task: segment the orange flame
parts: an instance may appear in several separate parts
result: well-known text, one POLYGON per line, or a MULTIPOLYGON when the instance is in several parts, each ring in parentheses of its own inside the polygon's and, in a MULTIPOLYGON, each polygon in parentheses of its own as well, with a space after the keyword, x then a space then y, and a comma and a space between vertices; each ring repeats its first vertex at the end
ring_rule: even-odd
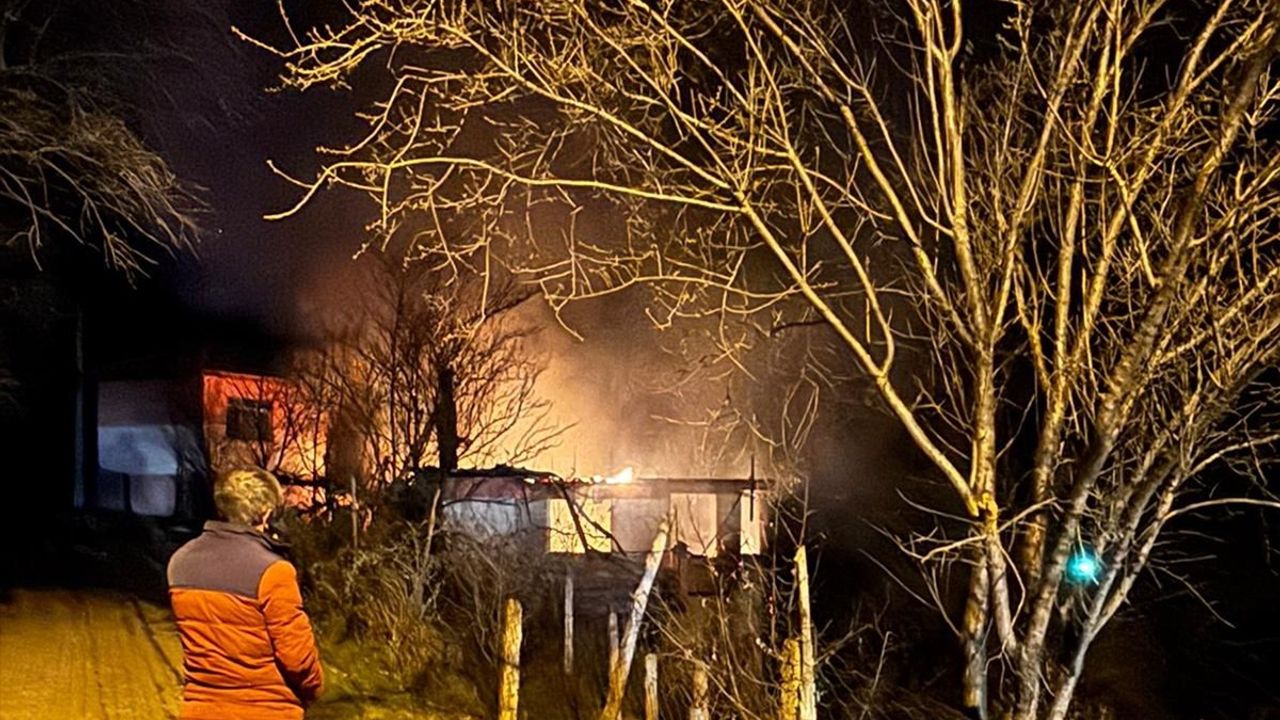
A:
POLYGON ((632 482, 634 478, 634 471, 631 466, 627 466, 617 473, 603 478, 604 484, 627 484, 632 482))

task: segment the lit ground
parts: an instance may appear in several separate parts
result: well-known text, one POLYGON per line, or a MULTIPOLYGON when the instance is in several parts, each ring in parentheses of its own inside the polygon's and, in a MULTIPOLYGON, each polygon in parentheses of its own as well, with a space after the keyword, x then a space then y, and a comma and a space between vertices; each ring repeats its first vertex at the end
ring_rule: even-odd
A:
MULTIPOLYGON (((180 683, 180 647, 167 609, 103 591, 19 590, 6 599, 0 599, 0 720, 156 720, 176 717, 180 683)), ((331 687, 326 700, 307 714, 317 720, 434 720, 452 716, 425 714, 396 707, 390 700, 368 702, 352 694, 346 674, 332 666, 327 668, 331 687)))
POLYGON ((176 713, 180 672, 180 650, 171 625, 167 624, 162 610, 117 595, 61 591, 15 591, 8 604, 0 604, 0 718, 18 720, 60 720, 78 718, 89 720, 136 720, 174 717, 176 713))

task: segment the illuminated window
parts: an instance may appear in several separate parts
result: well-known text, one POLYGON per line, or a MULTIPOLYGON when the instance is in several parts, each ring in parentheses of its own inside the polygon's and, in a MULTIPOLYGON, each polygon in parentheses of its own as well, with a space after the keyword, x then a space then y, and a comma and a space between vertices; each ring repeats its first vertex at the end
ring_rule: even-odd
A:
POLYGON ((576 499, 573 508, 565 499, 551 499, 548 504, 549 552, 583 554, 587 546, 596 551, 607 553, 611 551, 612 514, 613 504, 611 499, 594 500, 587 498, 576 499), (584 547, 583 535, 587 541, 584 547))
POLYGON ((268 441, 272 439, 272 402, 233 397, 229 398, 226 416, 226 437, 233 440, 256 441, 268 441))
POLYGON ((671 510, 675 519, 675 540, 685 545, 690 553, 698 556, 715 557, 718 550, 718 523, 716 495, 709 493, 671 493, 671 510))

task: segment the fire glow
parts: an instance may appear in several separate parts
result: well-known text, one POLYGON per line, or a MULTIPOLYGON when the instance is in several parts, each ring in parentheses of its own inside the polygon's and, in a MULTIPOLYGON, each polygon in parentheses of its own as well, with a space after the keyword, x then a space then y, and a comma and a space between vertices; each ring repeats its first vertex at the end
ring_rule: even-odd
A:
POLYGON ((617 472, 609 476, 595 475, 583 479, 583 481, 592 484, 602 484, 611 485, 628 484, 633 482, 635 475, 633 467, 628 466, 617 472))

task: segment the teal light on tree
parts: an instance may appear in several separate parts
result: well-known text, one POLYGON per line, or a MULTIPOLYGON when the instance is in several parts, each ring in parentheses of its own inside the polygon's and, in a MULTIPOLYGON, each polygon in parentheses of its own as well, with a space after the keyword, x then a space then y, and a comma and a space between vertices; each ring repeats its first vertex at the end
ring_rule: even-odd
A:
POLYGON ((1070 582, 1081 584, 1088 584, 1097 582, 1102 567, 1095 553, 1090 548, 1081 548, 1073 553, 1068 560, 1066 570, 1067 577, 1070 582))

